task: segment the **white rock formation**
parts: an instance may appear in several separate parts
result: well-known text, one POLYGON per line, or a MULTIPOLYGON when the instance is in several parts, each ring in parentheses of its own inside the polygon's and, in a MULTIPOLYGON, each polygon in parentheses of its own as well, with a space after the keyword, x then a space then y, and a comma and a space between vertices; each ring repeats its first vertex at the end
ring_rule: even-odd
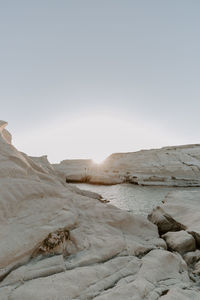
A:
POLYGON ((190 279, 187 264, 179 254, 167 251, 165 241, 159 237, 157 226, 141 216, 137 216, 107 204, 101 202, 100 196, 94 193, 81 191, 63 182, 45 157, 37 158, 29 157, 12 146, 10 135, 5 129, 5 122, 0 122, 0 300, 58 300, 115 299, 153 300, 164 299, 171 299, 182 300, 188 296, 192 299, 198 299, 200 292, 194 281, 190 279))
POLYGON ((200 195, 199 191, 177 191, 168 194, 168 195, 163 202, 163 204, 154 209, 152 213, 150 214, 149 219, 158 226, 160 233, 165 233, 169 231, 177 231, 183 229, 194 236, 195 239, 198 246, 200 245, 200 211, 199 207, 200 203, 200 195))
POLYGON ((161 237, 164 237, 170 249, 177 251, 182 254, 184 254, 183 257, 189 267, 190 273, 190 277, 200 285, 200 277, 195 275, 200 275, 200 250, 193 251, 190 250, 195 250, 194 239, 195 239, 197 248, 200 248, 200 208, 199 210, 200 202, 200 196, 199 191, 179 191, 170 193, 164 200, 162 205, 157 207, 153 211, 148 217, 153 223, 157 225, 160 233, 166 233, 161 237), (186 251, 191 251, 185 254, 183 253, 186 251))
POLYGON ((175 232, 167 232, 166 234, 162 235, 162 239, 163 237, 166 242, 169 250, 176 251, 182 254, 183 254, 186 252, 192 251, 196 250, 196 243, 194 237, 190 234, 183 230, 175 232))
MULTIPOLYGON (((15 289, 11 295, 10 300, 41 299, 64 299, 65 295, 69 299, 77 299, 84 300, 88 299, 103 300, 111 300, 132 299, 137 300, 146 299, 150 300, 157 299, 162 299, 162 295, 170 291, 170 287, 178 289, 180 296, 175 300, 182 300, 181 294, 193 292, 194 296, 199 295, 198 291, 194 289, 190 292, 191 285, 187 270, 187 266, 180 256, 171 253, 164 250, 153 250, 141 259, 132 256, 115 258, 105 263, 79 268, 43 278, 31 280, 15 289)), ((194 297, 190 299, 198 299, 194 297)))
POLYGON ((95 164, 90 160, 67 160, 63 161, 59 164, 55 164, 54 167, 59 175, 65 180, 69 182, 85 182, 101 184, 115 184, 125 182, 127 182, 144 185, 156 185, 179 186, 200 186, 200 145, 184 145, 186 146, 166 147, 160 149, 146 150, 142 150, 137 152, 125 153, 117 153, 110 156, 100 165, 95 164))
POLYGON ((191 265, 195 263, 200 260, 200 251, 198 248, 196 251, 188 252, 184 255, 184 259, 188 265, 191 265))

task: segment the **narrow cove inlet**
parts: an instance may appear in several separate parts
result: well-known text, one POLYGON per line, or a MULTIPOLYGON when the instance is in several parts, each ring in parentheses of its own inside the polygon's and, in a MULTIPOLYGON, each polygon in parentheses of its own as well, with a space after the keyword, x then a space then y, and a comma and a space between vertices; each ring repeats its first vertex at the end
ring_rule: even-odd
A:
POLYGON ((176 187, 154 186, 141 186, 133 184, 123 183, 125 184, 109 185, 99 185, 91 184, 82 183, 78 184, 74 184, 80 189, 95 192, 101 195, 103 199, 108 200, 112 204, 118 207, 118 208, 126 210, 135 213, 133 214, 138 214, 146 216, 152 211, 152 209, 161 204, 164 199, 170 192, 179 191, 200 191, 200 187, 176 187))

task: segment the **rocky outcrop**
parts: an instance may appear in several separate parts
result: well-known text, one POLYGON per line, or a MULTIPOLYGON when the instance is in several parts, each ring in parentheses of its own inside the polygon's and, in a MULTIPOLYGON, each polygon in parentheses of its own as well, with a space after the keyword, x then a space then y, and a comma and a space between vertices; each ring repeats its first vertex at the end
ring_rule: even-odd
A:
POLYGON ((194 237, 190 234, 183 230, 175 232, 168 232, 161 236, 166 242, 169 250, 176 251, 183 254, 186 252, 193 251, 196 249, 196 243, 194 237))
POLYGON ((86 182, 94 184, 116 184, 126 182, 142 185, 154 185, 177 186, 200 186, 200 145, 189 145, 173 147, 165 147, 160 149, 146 150, 142 150, 137 152, 125 153, 117 153, 110 156, 100 165, 95 164, 90 160, 67 160, 63 161, 59 164, 55 164, 54 167, 57 172, 62 178, 68 182, 86 182))
POLYGON ((132 256, 124 257, 117 257, 103 263, 75 269, 67 271, 50 276, 36 279, 26 282, 13 291, 10 297, 11 300, 40 299, 63 299, 67 296, 70 299, 77 299, 84 300, 88 299, 103 300, 111 300, 132 299, 137 300, 146 299, 150 300, 157 299, 162 299, 163 295, 170 293, 177 294, 176 300, 181 300, 183 296, 191 295, 194 299, 198 299, 199 293, 197 289, 192 288, 185 263, 178 254, 173 254, 164 250, 153 250, 141 259, 132 256))
MULTIPOLYGON (((32 158, 20 152, 11 144, 3 126, 0 132, 0 251, 0 300, 51 300, 59 299, 78 300, 95 299, 99 300, 110 299, 124 299, 145 300, 172 299, 181 300, 188 297, 192 299, 199 299, 200 292, 196 279, 192 279, 186 262, 179 253, 168 251, 165 240, 160 237, 157 226, 142 216, 138 216, 101 202, 101 197, 97 194, 80 190, 64 182, 45 157, 39 158, 32 158)), ((176 223, 189 228, 188 233, 193 235, 196 240, 198 232, 191 224, 185 224, 181 218, 176 223)), ((171 219, 176 221, 176 216, 172 215, 171 219)), ((199 263, 197 258, 195 264, 199 263)), ((197 272, 194 276, 198 277, 197 272)))
POLYGON ((161 206, 156 207, 153 211, 148 217, 148 219, 157 225, 160 233, 165 233, 162 237, 164 238, 167 244, 168 250, 177 252, 181 254, 188 266, 189 273, 191 278, 199 285, 200 283, 199 277, 200 273, 200 214, 199 206, 200 204, 200 196, 199 191, 189 191, 191 192, 183 191, 178 191, 170 193, 166 198, 161 206))
POLYGON ((199 207, 200 203, 200 195, 199 191, 177 191, 168 194, 168 195, 163 202, 161 206, 156 207, 153 211, 149 216, 149 218, 153 223, 157 225, 160 233, 165 233, 169 231, 178 231, 182 229, 186 230, 190 234, 194 237, 198 246, 200 246, 200 211, 199 207))

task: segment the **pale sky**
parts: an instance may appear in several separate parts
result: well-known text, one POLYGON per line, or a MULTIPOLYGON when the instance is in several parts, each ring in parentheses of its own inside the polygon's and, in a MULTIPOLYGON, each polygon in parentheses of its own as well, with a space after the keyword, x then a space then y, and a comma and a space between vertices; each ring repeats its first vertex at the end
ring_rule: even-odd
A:
POLYGON ((8 121, 14 144, 20 150, 30 155, 38 156, 47 154, 51 163, 70 158, 91 158, 100 160, 113 152, 126 152, 177 144, 200 143, 200 0, 38 0, 0 0, 0 89, 1 119, 8 121))

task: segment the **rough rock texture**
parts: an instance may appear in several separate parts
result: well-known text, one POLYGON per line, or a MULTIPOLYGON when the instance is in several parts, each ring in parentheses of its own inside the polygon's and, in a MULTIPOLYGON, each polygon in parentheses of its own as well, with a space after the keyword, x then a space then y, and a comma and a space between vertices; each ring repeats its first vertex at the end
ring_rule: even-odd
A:
MULTIPOLYGON (((161 236, 165 239, 168 245, 169 249, 177 251, 182 254, 184 259, 187 264, 191 279, 200 287, 200 249, 195 250, 195 246, 194 241, 195 240, 197 249, 200 247, 200 208, 199 210, 200 202, 200 195, 198 191, 191 191, 189 192, 185 191, 171 192, 164 200, 162 205, 157 207, 153 211, 148 217, 153 223, 157 225, 160 233, 166 233, 161 236), (187 251, 187 253, 183 253, 187 251)), ((171 299, 175 299, 176 293, 171 299)))
POLYGON ((199 300, 200 298, 199 292, 188 289, 172 288, 168 293, 160 298, 160 300, 193 300, 199 300))
POLYGON ((180 230, 182 231, 172 232, 168 232, 162 236, 166 242, 169 249, 183 254, 186 252, 192 251, 196 249, 196 243, 194 238, 190 233, 189 235, 186 231, 180 230))
POLYGON ((200 250, 198 249, 195 251, 189 252, 184 255, 184 259, 188 265, 191 265, 195 263, 199 260, 200 260, 200 250))
POLYGON ((157 226, 142 216, 137 216, 108 204, 102 203, 100 196, 94 193, 82 191, 65 183, 49 163, 46 157, 37 158, 29 157, 12 146, 10 134, 5 129, 6 122, 0 122, 0 242, 0 300, 58 300, 119 299, 149 300, 168 299, 182 300, 187 297, 197 300, 200 293, 197 280, 191 279, 188 267, 180 254, 167 251, 165 241, 159 237, 157 226), (172 295, 170 299, 167 295, 172 295))
MULTIPOLYGON (((164 250, 153 250, 141 259, 132 256, 115 258, 105 263, 101 264, 78 268, 43 278, 35 279, 28 282, 14 290, 9 300, 42 299, 66 299, 62 297, 67 295, 68 299, 77 299, 84 300, 88 299, 105 300, 111 300, 132 299, 136 300, 147 299, 151 300, 156 299, 162 299, 161 296, 169 291, 171 287, 176 287, 180 292, 184 293, 190 290, 191 286, 187 271, 187 266, 180 256, 171 253, 164 250)), ((193 293, 198 293, 193 288, 193 293)), ((180 296, 177 300, 182 299, 180 296)))
POLYGON ((153 211, 149 216, 149 220, 150 220, 159 227, 158 228, 161 233, 165 233, 168 231, 177 231, 183 229, 187 231, 188 233, 192 234, 195 239, 199 248, 200 245, 200 208, 199 210, 200 202, 200 195, 199 191, 177 191, 175 192, 169 193, 163 202, 161 206, 156 207, 153 211))
POLYGON ((54 167, 59 175, 68 182, 86 182, 100 184, 116 184, 118 183, 127 182, 144 185, 156 185, 179 186, 200 186, 200 145, 184 145, 186 146, 166 147, 160 149, 146 150, 142 150, 137 152, 127 153, 117 153, 110 156, 100 165, 95 164, 90 160, 64 160, 59 164, 55 164, 54 167))

